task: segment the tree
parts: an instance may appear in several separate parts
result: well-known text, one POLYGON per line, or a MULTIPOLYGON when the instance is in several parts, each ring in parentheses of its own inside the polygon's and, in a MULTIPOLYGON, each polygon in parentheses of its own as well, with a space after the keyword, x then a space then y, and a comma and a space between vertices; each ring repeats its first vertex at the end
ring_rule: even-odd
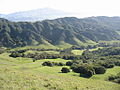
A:
POLYGON ((71 71, 67 68, 67 67, 63 67, 61 70, 62 73, 67 73, 71 71))
POLYGON ((70 65, 74 64, 70 61, 66 62, 67 67, 68 66, 72 66, 70 65))
POLYGON ((96 74, 103 74, 107 71, 106 70, 103 66, 97 66, 93 67, 95 71, 96 74))
POLYGON ((33 62, 37 61, 35 60, 37 59, 33 59, 33 62))
POLYGON ((104 66, 106 68, 113 68, 114 66, 114 64, 104 63, 100 65, 104 66))
POLYGON ((59 61, 58 66, 64 66, 64 63, 60 62, 59 61))
POLYGON ((72 70, 77 73, 80 73, 80 76, 89 78, 90 77, 95 74, 95 71, 92 66, 91 66, 87 64, 79 65, 80 64, 76 65, 75 65, 71 67, 72 70))
POLYGON ((45 66, 50 66, 51 67, 55 65, 51 62, 49 61, 44 62, 42 65, 45 66))

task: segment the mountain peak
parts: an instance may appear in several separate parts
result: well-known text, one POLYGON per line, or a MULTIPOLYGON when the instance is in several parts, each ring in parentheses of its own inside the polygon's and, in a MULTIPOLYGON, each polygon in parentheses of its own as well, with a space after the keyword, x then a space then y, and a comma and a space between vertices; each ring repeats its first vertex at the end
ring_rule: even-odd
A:
POLYGON ((12 21, 39 21, 47 19, 54 19, 64 17, 68 17, 73 16, 73 13, 67 12, 62 11, 50 8, 42 8, 40 9, 31 10, 25 11, 17 12, 5 15, 0 15, 1 18, 5 18, 12 21))

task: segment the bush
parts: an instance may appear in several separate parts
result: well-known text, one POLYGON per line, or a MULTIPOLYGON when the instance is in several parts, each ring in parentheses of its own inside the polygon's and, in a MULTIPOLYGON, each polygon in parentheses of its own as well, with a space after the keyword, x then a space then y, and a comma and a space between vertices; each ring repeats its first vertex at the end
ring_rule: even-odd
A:
POLYGON ((58 66, 64 66, 64 63, 60 62, 59 61, 58 66))
POLYGON ((83 65, 75 65, 71 67, 73 68, 71 68, 74 72, 79 73, 84 73, 90 70, 92 70, 94 73, 94 70, 92 66, 85 64, 83 65))
POLYGON ((120 61, 117 61, 113 63, 117 66, 120 66, 120 61))
POLYGON ((67 68, 67 67, 63 67, 61 70, 62 73, 67 73, 71 71, 67 68))
POLYGON ((109 64, 108 68, 113 68, 114 66, 114 64, 109 64))
POLYGON ((44 61, 42 65, 45 66, 64 66, 64 63, 60 62, 54 62, 46 61, 45 63, 44 61))
POLYGON ((94 75, 92 74, 94 74, 92 70, 88 70, 85 74, 85 77, 89 77, 88 78, 92 76, 94 75))
POLYGON ((113 81, 120 84, 120 78, 116 79, 113 81))
POLYGON ((77 73, 80 73, 80 76, 85 77, 92 77, 90 76, 94 75, 95 72, 92 66, 85 64, 83 65, 75 65, 71 67, 72 70, 77 73))
POLYGON ((84 73, 86 70, 87 69, 83 66, 76 66, 72 67, 72 70, 77 73, 84 73))
POLYGON ((106 68, 113 68, 114 66, 114 64, 105 63, 100 66, 104 66, 106 68))
POLYGON ((37 60, 33 59, 33 63, 34 62, 37 60))
POLYGON ((20 53, 16 52, 17 53, 12 53, 8 56, 16 58, 17 57, 24 57, 24 53, 20 53))
POLYGON ((71 66, 73 63, 71 61, 67 61, 69 62, 66 62, 66 66, 71 66))
POLYGON ((107 71, 106 70, 103 66, 97 66, 93 67, 95 71, 96 74, 103 74, 107 71))
POLYGON ((112 81, 118 78, 118 76, 112 76, 114 75, 108 77, 109 82, 110 81, 112 81))
POLYGON ((93 71, 91 70, 89 70, 84 73, 80 73, 81 78, 82 77, 89 78, 94 75, 93 71))
POLYGON ((120 73, 116 74, 118 75, 113 75, 108 77, 108 80, 113 82, 118 83, 120 84, 120 73))
POLYGON ((51 67, 55 65, 51 62, 49 61, 44 62, 42 65, 45 66, 50 66, 51 67))

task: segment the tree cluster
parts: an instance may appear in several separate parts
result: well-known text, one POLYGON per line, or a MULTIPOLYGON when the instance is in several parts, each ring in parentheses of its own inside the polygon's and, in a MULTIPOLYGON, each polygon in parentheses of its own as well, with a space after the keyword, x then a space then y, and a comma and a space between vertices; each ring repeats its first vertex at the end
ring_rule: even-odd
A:
POLYGON ((64 66, 65 64, 61 62, 56 62, 46 61, 41 64, 44 66, 51 66, 49 67, 58 66, 64 66))
POLYGON ((73 64, 71 67, 72 70, 77 73, 80 73, 80 76, 89 78, 90 77, 94 75, 95 74, 103 74, 107 71, 106 70, 105 68, 101 66, 97 66, 96 64, 96 66, 87 64, 73 64))

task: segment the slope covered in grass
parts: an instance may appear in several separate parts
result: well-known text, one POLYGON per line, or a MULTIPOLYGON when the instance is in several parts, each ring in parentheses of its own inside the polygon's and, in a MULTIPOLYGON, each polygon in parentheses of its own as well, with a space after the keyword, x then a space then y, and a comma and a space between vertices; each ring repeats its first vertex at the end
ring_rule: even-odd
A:
POLYGON ((57 46, 61 47, 62 45, 63 47, 67 45, 68 46, 75 45, 79 46, 84 45, 94 45, 101 40, 103 41, 118 40, 120 39, 120 34, 119 36, 118 31, 119 23, 113 21, 116 21, 115 17, 111 20, 109 17, 105 19, 109 20, 114 22, 113 24, 115 24, 115 26, 113 27, 107 23, 104 23, 107 21, 104 21, 104 17, 89 18, 85 18, 81 19, 73 17, 66 17, 64 18, 60 18, 52 20, 47 20, 35 22, 12 22, 2 18, 0 18, 0 45, 4 46, 5 47, 19 47, 31 45, 32 46, 37 46, 42 44, 46 44, 52 47, 57 46), (100 20, 103 19, 103 21, 100 20), (116 26, 116 23, 118 25, 116 26))
MULTIPOLYGON (((3 53, 5 54, 0 54, 0 89, 3 90, 118 90, 120 89, 120 85, 119 85, 115 83, 110 82, 97 79, 97 81, 94 77, 94 79, 86 79, 78 76, 80 75, 72 72, 65 74, 67 73, 60 73, 60 71, 62 67, 58 66, 50 67, 44 66, 43 68, 42 64, 41 66, 42 62, 47 61, 62 62, 64 63, 68 61, 69 60, 57 59, 53 59, 39 60, 35 62, 32 62, 32 60, 28 58, 12 58, 8 56, 9 54, 7 53, 3 53)), ((112 73, 116 73, 120 68, 118 67, 116 67, 112 69, 109 69, 107 73, 111 72, 112 71, 116 70, 117 71, 112 73)))

